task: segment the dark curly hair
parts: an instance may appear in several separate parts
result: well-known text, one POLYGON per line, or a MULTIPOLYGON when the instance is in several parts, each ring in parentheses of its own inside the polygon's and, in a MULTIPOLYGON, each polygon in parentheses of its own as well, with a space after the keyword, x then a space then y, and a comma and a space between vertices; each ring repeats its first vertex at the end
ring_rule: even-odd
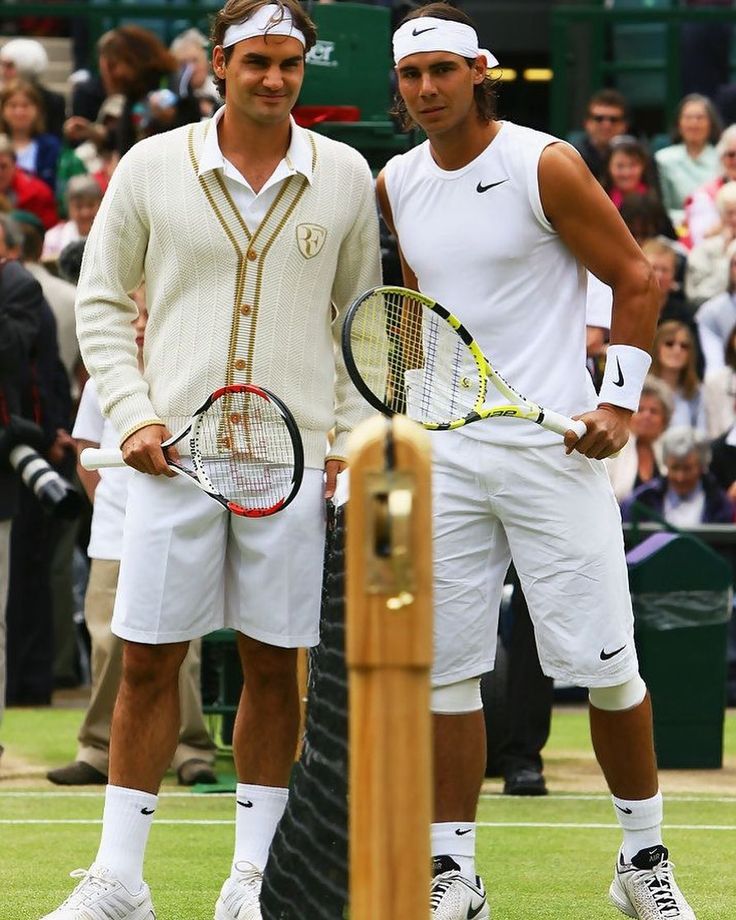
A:
MULTIPOLYGON (((400 25, 413 20, 428 17, 432 17, 460 23, 475 28, 474 24, 468 15, 445 2, 433 2, 412 11, 403 18, 400 25)), ((497 86, 500 81, 487 75, 483 82, 475 86, 474 95, 479 119, 487 123, 495 120, 497 113, 497 86)), ((409 113, 401 94, 397 92, 394 99, 394 104, 390 114, 397 119, 401 128, 406 131, 412 130, 416 125, 409 113)), ((475 63, 473 58, 464 58, 470 67, 475 63)))

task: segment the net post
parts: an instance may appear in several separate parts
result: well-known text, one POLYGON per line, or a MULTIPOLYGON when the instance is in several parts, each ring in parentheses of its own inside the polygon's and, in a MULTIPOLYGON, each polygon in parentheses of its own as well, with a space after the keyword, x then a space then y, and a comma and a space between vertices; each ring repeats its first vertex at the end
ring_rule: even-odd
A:
POLYGON ((428 434, 407 418, 396 415, 391 421, 377 416, 362 423, 351 435, 349 455, 351 497, 346 510, 346 656, 349 678, 349 750, 350 920, 393 920, 429 917, 432 762, 430 699, 430 670, 432 659, 432 596, 430 453, 428 434))

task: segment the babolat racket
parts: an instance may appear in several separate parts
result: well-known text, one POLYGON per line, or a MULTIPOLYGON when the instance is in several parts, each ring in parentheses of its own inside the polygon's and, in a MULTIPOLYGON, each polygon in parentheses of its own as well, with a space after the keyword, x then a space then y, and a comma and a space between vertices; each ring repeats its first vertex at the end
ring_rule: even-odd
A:
MULTIPOLYGON (((224 386, 210 395, 185 426, 161 445, 169 467, 186 477, 234 514, 249 517, 264 517, 282 510, 293 500, 301 484, 304 466, 303 446, 298 428, 292 414, 280 399, 263 387, 240 384, 224 386), (173 460, 167 449, 179 444, 180 458, 173 460)), ((119 450, 89 448, 82 451, 79 462, 88 470, 126 465, 119 450)))
POLYGON ((372 406, 384 414, 404 414, 431 430, 455 429, 482 419, 503 417, 529 420, 561 435, 572 429, 581 438, 587 430, 584 421, 576 421, 538 405, 520 394, 495 370, 471 334, 455 315, 430 298, 406 288, 385 286, 371 289, 359 297, 348 310, 343 329, 342 346, 347 369, 357 389, 372 406), (489 383, 510 402, 503 405, 486 405, 489 383))

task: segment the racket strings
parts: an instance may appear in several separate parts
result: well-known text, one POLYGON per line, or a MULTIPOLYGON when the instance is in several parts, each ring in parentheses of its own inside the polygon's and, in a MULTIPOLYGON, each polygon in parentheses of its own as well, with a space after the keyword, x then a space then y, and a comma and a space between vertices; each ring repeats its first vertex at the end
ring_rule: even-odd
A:
POLYGON ((381 403, 393 412, 405 414, 418 421, 441 423, 463 418, 475 408, 481 387, 478 370, 471 353, 451 326, 419 300, 397 292, 378 291, 364 300, 355 313, 350 331, 350 349, 357 371, 364 384, 381 403))
POLYGON ((193 437, 194 445, 195 466, 206 478, 214 490, 227 499, 252 512, 273 508, 291 494, 296 460, 291 434, 279 409, 267 398, 251 392, 237 393, 227 393, 213 403, 202 415, 193 437))

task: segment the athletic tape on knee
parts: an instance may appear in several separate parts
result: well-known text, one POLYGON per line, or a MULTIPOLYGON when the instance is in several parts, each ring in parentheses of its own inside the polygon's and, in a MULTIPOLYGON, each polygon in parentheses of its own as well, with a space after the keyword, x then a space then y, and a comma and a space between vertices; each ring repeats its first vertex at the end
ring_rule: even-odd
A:
POLYGON ((472 678, 456 683, 433 688, 431 692, 431 711, 435 714, 450 715, 474 712, 483 708, 479 678, 472 678))
POLYGON ((589 701, 595 708, 606 711, 621 711, 631 709, 639 705, 646 696, 647 688, 641 676, 638 674, 625 683, 614 687, 598 687, 589 689, 589 701))

